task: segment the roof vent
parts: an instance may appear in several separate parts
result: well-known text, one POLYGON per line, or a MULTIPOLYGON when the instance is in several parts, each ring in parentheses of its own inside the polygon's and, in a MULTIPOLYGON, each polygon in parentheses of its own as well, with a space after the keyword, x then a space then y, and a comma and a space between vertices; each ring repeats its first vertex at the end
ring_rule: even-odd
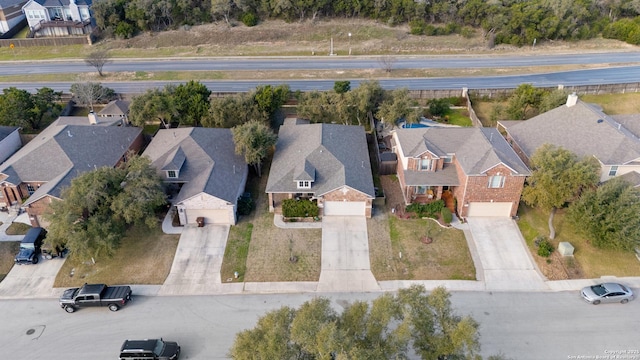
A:
POLYGON ((566 104, 567 107, 571 107, 575 105, 576 105, 578 98, 577 94, 575 92, 569 95, 568 96, 566 104))
POLYGON ((602 123, 605 121, 603 119, 599 119, 598 118, 597 123, 602 123))

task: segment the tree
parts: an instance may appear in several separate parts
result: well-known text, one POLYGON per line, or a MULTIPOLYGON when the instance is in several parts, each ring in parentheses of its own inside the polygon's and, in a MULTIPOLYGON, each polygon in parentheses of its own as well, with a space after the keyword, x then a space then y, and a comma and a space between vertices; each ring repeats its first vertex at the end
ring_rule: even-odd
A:
POLYGON ((344 81, 335 81, 333 89, 338 94, 342 94, 346 93, 351 90, 350 81, 346 80, 344 81))
POLYGON ((390 73, 392 72, 393 67, 397 61, 397 58, 391 55, 382 55, 378 60, 379 63, 381 67, 385 72, 390 73))
POLYGON ((199 82, 191 80, 185 84, 181 84, 175 87, 172 91, 176 111, 179 115, 181 125, 190 126, 200 126, 202 123, 202 119, 208 114, 211 104, 210 99, 211 91, 203 84, 199 82))
POLYGON ((104 76, 103 75, 103 69, 104 65, 110 62, 107 50, 97 50, 92 52, 85 58, 85 62, 89 65, 95 68, 98 72, 100 77, 104 76))
POLYGON ((85 83, 73 83, 70 89, 73 97, 72 99, 75 103, 81 106, 88 106, 92 113, 94 110, 94 104, 99 103, 105 103, 117 98, 114 90, 110 88, 102 86, 101 83, 87 82, 85 83))
POLYGON ((568 208, 567 218, 574 226, 577 232, 585 237, 596 247, 631 251, 640 244, 640 218, 638 214, 640 210, 640 191, 620 177, 617 177, 607 181, 596 189, 587 191, 568 208))
POLYGON ((537 89, 530 84, 521 84, 516 88, 514 92, 509 98, 506 111, 508 116, 512 119, 520 120, 524 120, 531 111, 537 109, 541 102, 542 97, 545 92, 544 89, 537 89))
POLYGON ((409 96, 408 89, 404 88, 393 90, 390 95, 381 104, 376 114, 376 117, 385 121, 392 123, 401 119, 408 119, 410 114, 415 111, 410 108, 414 105, 412 100, 409 96))
POLYGON ((161 182, 147 159, 141 159, 134 156, 118 168, 104 167, 83 173, 73 179, 70 186, 62 191, 61 200, 50 202, 48 211, 44 216, 51 223, 46 241, 51 246, 66 246, 71 252, 71 256, 93 260, 100 256, 111 256, 119 244, 127 225, 137 223, 156 224, 155 216, 149 209, 164 204, 161 182))
POLYGON ((549 111, 558 107, 562 105, 567 102, 568 92, 565 90, 557 89, 547 93, 545 93, 542 97, 538 110, 541 114, 542 113, 549 111))
POLYGON ((432 99, 428 101, 429 109, 429 113, 433 116, 441 117, 447 115, 450 110, 450 104, 448 100, 449 99, 432 99))
POLYGON ((555 231, 553 227, 553 219, 556 209, 563 207, 566 203, 577 199, 585 189, 594 188, 598 182, 600 167, 598 161, 593 157, 588 157, 581 159, 568 150, 548 144, 544 144, 530 158, 530 166, 532 170, 531 176, 527 178, 522 194, 522 199, 529 205, 537 207, 550 212, 549 220, 550 238, 555 238, 555 231))
POLYGON ((451 307, 448 292, 443 288, 437 288, 428 296, 423 286, 413 286, 407 289, 400 289, 397 294, 386 293, 370 302, 358 301, 345 307, 341 313, 337 313, 326 298, 316 298, 305 303, 298 309, 284 307, 268 313, 259 319, 256 327, 239 333, 230 351, 230 357, 234 359, 376 359, 408 359, 410 346, 424 359, 472 359, 479 358, 478 324, 471 318, 457 316, 451 307))
POLYGON ((278 109, 279 110, 288 99, 290 94, 289 86, 285 84, 282 84, 275 87, 268 85, 262 85, 257 87, 253 96, 253 98, 257 105, 259 110, 265 113, 271 120, 278 109))
POLYGON ((59 103, 63 92, 56 92, 50 88, 45 87, 38 89, 36 93, 32 95, 32 101, 33 107, 31 110, 29 119, 27 120, 31 129, 39 129, 49 124, 57 119, 62 110, 62 105, 59 103))
POLYGON ((178 112, 175 106, 174 99, 172 95, 166 91, 154 88, 147 90, 144 94, 133 97, 130 107, 130 120, 133 125, 143 127, 147 122, 156 120, 160 122, 165 128, 169 128, 171 123, 178 118, 178 112))
POLYGON ((227 25, 231 25, 229 19, 235 3, 231 0, 211 0, 211 12, 214 17, 222 16, 227 24, 227 25))
POLYGON ((238 126, 231 129, 235 146, 235 154, 244 155, 246 163, 254 167, 259 177, 261 175, 261 167, 263 159, 267 156, 270 149, 276 144, 277 136, 266 124, 253 120, 238 126))
POLYGON ((26 90, 18 89, 13 87, 3 89, 3 93, 0 97, 0 124, 8 126, 20 126, 27 127, 28 121, 33 104, 33 101, 30 93, 26 90))
POLYGON ((268 116, 265 112, 260 110, 252 95, 244 93, 241 93, 236 95, 220 97, 211 99, 211 102, 208 114, 202 120, 202 125, 206 127, 231 128, 253 120, 267 124, 269 120, 268 116))

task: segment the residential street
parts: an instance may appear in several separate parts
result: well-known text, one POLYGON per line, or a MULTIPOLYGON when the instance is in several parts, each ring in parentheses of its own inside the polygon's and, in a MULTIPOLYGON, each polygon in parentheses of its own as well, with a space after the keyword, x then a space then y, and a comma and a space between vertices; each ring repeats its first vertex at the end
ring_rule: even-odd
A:
MULTIPOLYGON (((285 305, 296 307, 315 296, 328 296, 338 311, 356 299, 371 300, 379 294, 332 293, 327 294, 235 295, 220 296, 158 297, 134 296, 133 302, 114 314, 105 308, 88 308, 69 314, 60 309, 55 299, 23 300, 0 300, 0 306, 3 316, 0 326, 0 343, 4 356, 16 359, 51 360, 109 359, 115 357, 124 339, 163 337, 165 340, 178 341, 182 347, 181 359, 225 359, 238 331, 254 327, 259 316, 285 305)), ((483 357, 501 353, 507 358, 520 360, 569 359, 573 356, 594 359, 598 356, 605 356, 615 351, 627 351, 625 359, 640 359, 637 335, 639 330, 637 320, 640 316, 640 301, 633 301, 628 304, 590 305, 582 301, 576 291, 552 293, 502 292, 452 292, 452 303, 459 315, 471 315, 479 322, 483 357)))

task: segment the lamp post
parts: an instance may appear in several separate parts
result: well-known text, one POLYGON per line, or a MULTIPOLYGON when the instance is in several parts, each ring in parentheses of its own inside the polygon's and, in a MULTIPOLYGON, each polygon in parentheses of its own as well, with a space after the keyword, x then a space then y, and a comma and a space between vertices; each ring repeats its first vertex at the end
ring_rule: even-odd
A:
POLYGON ((351 37, 352 35, 349 31, 348 35, 349 41, 349 55, 350 57, 352 53, 351 42, 351 37))

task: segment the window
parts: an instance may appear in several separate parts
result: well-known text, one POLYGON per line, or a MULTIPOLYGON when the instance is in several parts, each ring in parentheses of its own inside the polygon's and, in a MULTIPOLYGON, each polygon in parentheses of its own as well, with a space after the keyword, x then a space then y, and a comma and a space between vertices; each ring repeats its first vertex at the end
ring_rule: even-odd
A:
POLYGON ((31 195, 35 192, 35 189, 33 185, 29 184, 26 185, 27 189, 28 192, 30 196, 31 195))
POLYGON ((612 166, 611 167, 608 174, 610 176, 616 176, 618 168, 618 166, 616 165, 612 166))
POLYGON ((444 158, 444 162, 445 164, 450 163, 452 163, 453 157, 453 155, 446 155, 442 158, 444 158))
POLYGON ((170 178, 178 178, 178 172, 174 170, 168 170, 167 173, 167 177, 170 178))
POLYGON ((415 193, 415 194, 419 195, 423 195, 426 194, 427 188, 427 186, 416 186, 415 193))
POLYGON ((420 162, 420 170, 425 170, 427 171, 431 169, 431 159, 421 159, 420 162))
POLYGON ((311 188, 311 182, 307 180, 305 181, 298 181, 298 188, 304 189, 308 189, 311 188))
POLYGON ((491 188, 500 188, 504 187, 505 178, 504 176, 496 175, 497 176, 493 176, 489 177, 489 182, 488 187, 491 188))

